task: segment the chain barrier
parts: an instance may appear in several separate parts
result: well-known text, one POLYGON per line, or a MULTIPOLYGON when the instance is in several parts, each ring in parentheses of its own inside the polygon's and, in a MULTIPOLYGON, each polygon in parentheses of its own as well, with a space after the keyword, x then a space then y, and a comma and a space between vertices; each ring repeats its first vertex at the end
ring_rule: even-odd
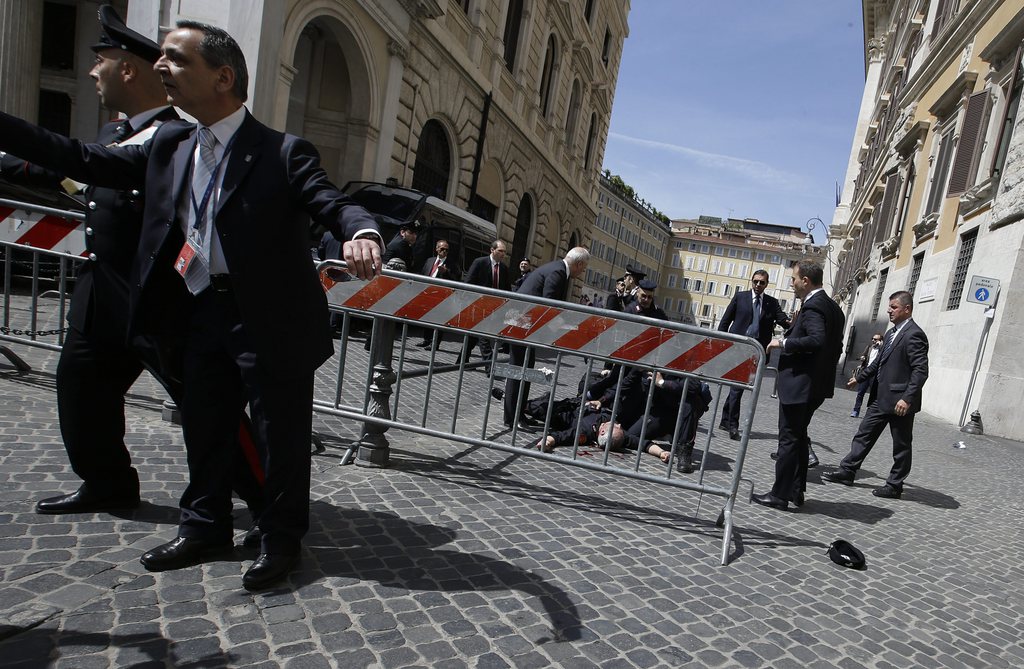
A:
POLYGON ((67 332, 69 328, 65 327, 65 328, 46 330, 24 330, 0 326, 0 334, 12 336, 56 336, 67 332))

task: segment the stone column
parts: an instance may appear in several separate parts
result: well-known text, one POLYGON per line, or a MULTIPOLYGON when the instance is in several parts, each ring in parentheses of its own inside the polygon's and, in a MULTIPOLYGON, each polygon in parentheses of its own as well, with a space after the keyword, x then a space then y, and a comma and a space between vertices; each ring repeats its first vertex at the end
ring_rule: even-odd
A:
POLYGON ((3 0, 0 4, 0 73, 0 110, 34 122, 38 120, 38 102, 40 86, 40 71, 43 12, 43 2, 36 0, 3 0))

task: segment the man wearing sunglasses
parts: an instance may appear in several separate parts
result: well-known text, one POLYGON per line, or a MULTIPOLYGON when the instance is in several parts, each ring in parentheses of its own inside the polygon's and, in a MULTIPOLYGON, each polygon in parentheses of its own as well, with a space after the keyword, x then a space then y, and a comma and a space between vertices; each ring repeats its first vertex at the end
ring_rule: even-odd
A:
MULTIPOLYGON (((765 269, 757 269, 752 276, 752 290, 736 292, 726 310, 718 327, 720 331, 748 336, 756 339, 764 348, 771 341, 776 323, 787 329, 791 322, 775 298, 764 293, 770 277, 765 269)), ((723 430, 728 431, 731 439, 740 440, 739 427, 740 406, 742 391, 735 388, 731 390, 725 403, 719 427, 723 430)))
MULTIPOLYGON (((871 342, 860 357, 860 364, 852 376, 856 377, 858 372, 868 368, 875 359, 881 350, 884 336, 880 333, 875 333, 872 338, 871 342)), ((864 396, 870 388, 870 380, 858 383, 855 405, 850 415, 853 419, 858 417, 862 406, 864 396)))

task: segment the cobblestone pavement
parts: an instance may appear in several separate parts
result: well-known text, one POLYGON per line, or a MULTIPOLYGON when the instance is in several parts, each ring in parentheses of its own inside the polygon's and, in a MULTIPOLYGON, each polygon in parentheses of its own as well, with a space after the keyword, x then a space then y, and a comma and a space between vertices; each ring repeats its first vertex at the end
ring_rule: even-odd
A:
MULTIPOLYGON (((316 422, 327 449, 314 457, 312 523, 299 568, 286 587, 255 595, 241 589, 241 575, 254 555, 241 547, 232 557, 181 571, 150 575, 137 562, 143 551, 173 537, 186 470, 180 429, 160 419, 161 393, 144 377, 131 392, 127 439, 142 480, 144 504, 134 512, 53 516, 34 514, 34 501, 78 485, 67 466, 57 424, 53 375, 56 353, 15 346, 35 370, 21 375, 0 357, 0 662, 7 667, 456 667, 975 667, 1024 667, 1024 576, 1019 473, 1024 467, 1024 450, 1018 442, 962 434, 953 427, 922 416, 917 420, 914 470, 902 500, 881 500, 869 494, 889 470, 889 440, 884 435, 854 487, 820 484, 818 470, 811 470, 807 505, 789 514, 738 502, 731 563, 720 567, 719 499, 407 433, 391 432, 391 467, 382 470, 340 465, 343 447, 356 428, 333 418, 316 422), (842 536, 866 553, 868 568, 859 572, 835 566, 824 554, 829 543, 842 536)), ((826 466, 844 456, 857 421, 848 417, 854 394, 842 390, 820 410, 811 428, 816 450, 826 466)), ((744 474, 759 492, 771 485, 777 404, 765 392, 760 400, 744 474)), ((716 436, 708 469, 726 473, 732 465, 733 443, 716 436)), ((481 373, 462 388, 463 397, 486 397, 481 373)), ((333 373, 325 366, 317 395, 332 396, 333 373)), ((241 534, 249 522, 239 506, 236 525, 241 534)))

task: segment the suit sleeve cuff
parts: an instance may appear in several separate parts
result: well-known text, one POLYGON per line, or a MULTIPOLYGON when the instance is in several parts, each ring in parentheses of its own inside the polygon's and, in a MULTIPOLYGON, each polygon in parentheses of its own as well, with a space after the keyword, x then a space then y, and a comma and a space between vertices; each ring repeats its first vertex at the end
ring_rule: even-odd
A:
POLYGON ((375 230, 367 228, 356 232, 351 239, 355 240, 356 239, 369 238, 374 241, 383 249, 385 245, 382 236, 375 230))

